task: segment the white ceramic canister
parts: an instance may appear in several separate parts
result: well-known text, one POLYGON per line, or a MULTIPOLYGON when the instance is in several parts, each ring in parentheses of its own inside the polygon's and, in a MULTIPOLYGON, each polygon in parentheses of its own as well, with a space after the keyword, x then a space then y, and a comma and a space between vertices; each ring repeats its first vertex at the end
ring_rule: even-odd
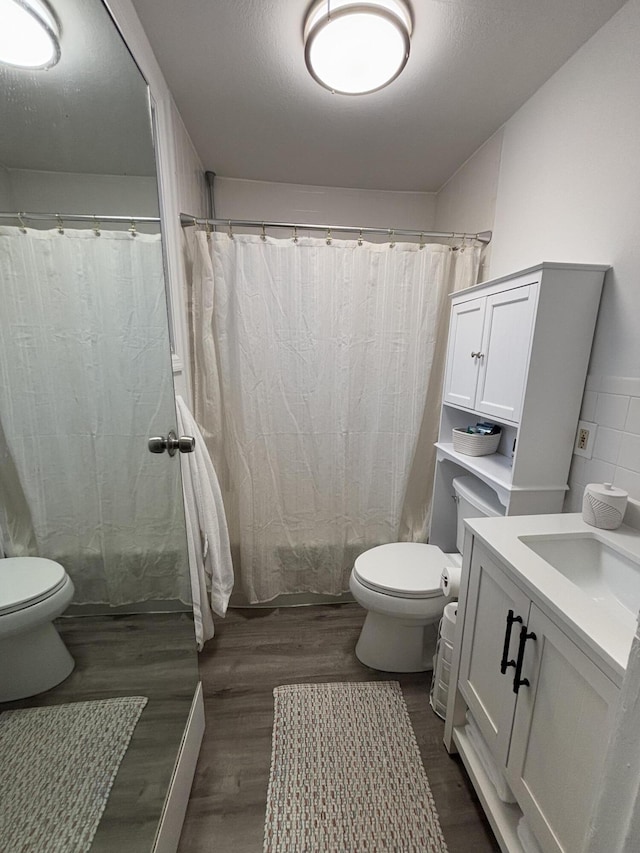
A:
POLYGON ((589 484, 585 487, 582 510, 582 517, 584 521, 594 527, 611 530, 619 527, 622 522, 625 513, 628 496, 627 492, 608 483, 602 484, 589 484))

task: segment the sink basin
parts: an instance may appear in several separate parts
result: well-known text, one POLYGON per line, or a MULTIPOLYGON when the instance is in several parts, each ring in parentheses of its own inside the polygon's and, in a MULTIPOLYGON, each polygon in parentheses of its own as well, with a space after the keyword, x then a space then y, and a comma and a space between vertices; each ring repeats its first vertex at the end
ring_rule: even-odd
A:
POLYGON ((626 619, 630 613, 635 619, 640 609, 640 563, 622 552, 599 540, 596 535, 587 533, 572 536, 560 535, 532 535, 519 537, 524 544, 595 601, 601 604, 617 616, 626 619))

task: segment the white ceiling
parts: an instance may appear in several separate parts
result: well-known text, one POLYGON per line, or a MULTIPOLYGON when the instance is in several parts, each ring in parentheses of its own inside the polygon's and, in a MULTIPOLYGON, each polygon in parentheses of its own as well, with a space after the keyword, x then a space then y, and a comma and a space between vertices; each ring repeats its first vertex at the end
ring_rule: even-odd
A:
POLYGON ((623 5, 624 0, 412 0, 414 27, 410 59, 403 74, 385 90, 362 97, 333 95, 311 80, 303 61, 302 22, 310 0, 184 0, 160 3, 156 0, 133 0, 179 109, 206 169, 227 177, 350 187, 435 191, 546 80, 623 5))
POLYGON ((12 68, 0 64, 0 164, 8 168, 121 175, 155 175, 155 167, 146 84, 101 0, 50 0, 60 25, 61 59, 57 65, 44 71, 12 68))

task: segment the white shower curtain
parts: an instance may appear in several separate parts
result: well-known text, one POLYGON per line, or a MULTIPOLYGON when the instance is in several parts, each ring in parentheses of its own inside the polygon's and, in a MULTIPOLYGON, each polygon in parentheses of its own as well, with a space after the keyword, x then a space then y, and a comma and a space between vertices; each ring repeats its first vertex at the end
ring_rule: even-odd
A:
POLYGON ((249 602, 269 601, 279 594, 310 592, 336 595, 348 589, 348 577, 355 556, 370 546, 401 539, 423 540, 428 528, 443 356, 442 346, 448 317, 447 292, 476 283, 480 249, 467 247, 463 253, 442 245, 376 244, 306 238, 296 241, 241 235, 197 234, 193 267, 193 321, 195 414, 209 446, 223 490, 236 573, 249 602))
POLYGON ((178 464, 170 465, 167 457, 150 455, 146 446, 151 429, 165 433, 175 421, 160 236, 104 231, 98 237, 90 230, 39 231, 0 227, 0 281, 3 295, 0 313, 0 437, 0 495, 5 549, 13 555, 34 553, 62 561, 74 582, 77 602, 119 605, 153 599, 191 601, 185 560, 185 536, 178 464))

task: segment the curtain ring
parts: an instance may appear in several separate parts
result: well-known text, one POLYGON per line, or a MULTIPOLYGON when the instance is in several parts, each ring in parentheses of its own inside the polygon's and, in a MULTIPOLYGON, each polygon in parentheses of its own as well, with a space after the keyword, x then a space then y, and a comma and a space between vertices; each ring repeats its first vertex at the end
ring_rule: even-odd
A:
POLYGON ((22 213, 18 212, 17 214, 17 218, 20 224, 19 229, 21 233, 26 234, 27 232, 27 227, 23 219, 23 216, 26 216, 26 213, 22 213))
POLYGON ((231 220, 228 220, 228 235, 229 239, 234 239, 234 236, 232 227, 231 220))
POLYGON ((328 228, 327 231, 326 243, 327 245, 331 245, 332 241, 332 237, 331 228, 328 228))
POLYGON ((297 244, 298 242, 297 226, 295 225, 294 224, 293 231, 293 242, 297 244))
POLYGON ((60 214, 56 214, 56 219, 58 223, 58 225, 57 229, 59 234, 64 234, 64 224, 60 214))
POLYGON ((93 216, 94 222, 94 226, 93 230, 96 237, 102 236, 101 235, 100 223, 99 221, 95 215, 93 216))
POLYGON ((137 236, 137 230, 136 223, 134 219, 131 219, 131 223, 129 228, 128 231, 130 234, 132 238, 137 236))
POLYGON ((425 245, 424 239, 424 235, 421 231, 420 235, 419 248, 420 250, 424 249, 425 245))
POLYGON ((263 221, 261 228, 261 232, 260 239, 264 242, 266 242, 267 236, 266 238, 265 224, 263 221))
POLYGON ((362 228, 360 228, 359 233, 358 242, 358 246, 362 246, 363 245, 362 232, 362 228))
POLYGON ((394 248, 396 244, 395 241, 395 230, 390 230, 390 248, 394 248))
POLYGON ((204 222, 205 226, 205 230, 207 242, 210 242, 211 238, 211 225, 208 219, 205 219, 204 222))

